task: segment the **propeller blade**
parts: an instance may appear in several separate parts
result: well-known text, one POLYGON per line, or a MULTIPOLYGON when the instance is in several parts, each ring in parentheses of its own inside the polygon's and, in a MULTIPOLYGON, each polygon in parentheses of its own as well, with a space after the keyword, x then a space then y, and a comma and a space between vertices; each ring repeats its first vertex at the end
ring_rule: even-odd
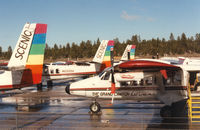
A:
POLYGON ((115 92, 116 87, 115 86, 114 72, 114 66, 113 68, 114 64, 113 66, 114 62, 114 55, 113 48, 111 48, 111 67, 112 65, 111 73, 111 77, 112 75, 111 80, 111 89, 112 99, 111 103, 113 104, 115 92))
POLYGON ((166 80, 168 78, 167 73, 167 71, 165 70, 160 70, 161 73, 166 80))
POLYGON ((111 93, 114 94, 115 94, 115 88, 116 90, 115 86, 115 82, 113 68, 111 71, 111 77, 112 75, 111 79, 112 77, 111 82, 111 93))

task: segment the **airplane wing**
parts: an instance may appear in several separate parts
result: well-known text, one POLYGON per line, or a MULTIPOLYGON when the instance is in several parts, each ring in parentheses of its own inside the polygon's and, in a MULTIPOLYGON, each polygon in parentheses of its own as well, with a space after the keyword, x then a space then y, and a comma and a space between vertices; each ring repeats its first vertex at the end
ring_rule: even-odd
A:
POLYGON ((173 65, 161 62, 150 60, 152 61, 148 60, 134 60, 132 61, 128 61, 120 64, 119 67, 119 68, 124 69, 156 69, 160 70, 165 69, 171 69, 176 70, 181 68, 178 66, 173 65))

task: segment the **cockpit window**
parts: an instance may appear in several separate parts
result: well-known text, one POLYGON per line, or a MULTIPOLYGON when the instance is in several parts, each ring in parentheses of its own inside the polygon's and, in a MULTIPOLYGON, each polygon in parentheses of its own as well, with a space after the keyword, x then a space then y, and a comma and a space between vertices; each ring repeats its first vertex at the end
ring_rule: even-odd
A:
POLYGON ((110 72, 106 72, 105 76, 104 76, 103 80, 109 80, 110 74, 110 72))
POLYGON ((99 75, 100 78, 105 72, 106 71, 102 71, 99 75))
POLYGON ((102 71, 99 75, 100 78, 105 72, 111 71, 112 68, 110 67, 111 68, 107 68, 102 71))

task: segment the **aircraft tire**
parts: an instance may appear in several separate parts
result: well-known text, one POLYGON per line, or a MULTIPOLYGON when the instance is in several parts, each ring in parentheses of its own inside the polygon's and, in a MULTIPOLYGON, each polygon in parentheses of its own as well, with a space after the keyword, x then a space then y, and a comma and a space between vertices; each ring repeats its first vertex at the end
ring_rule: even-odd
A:
POLYGON ((93 102, 90 106, 90 108, 91 112, 96 114, 96 113, 100 112, 101 108, 100 104, 97 102, 93 102))
POLYGON ((162 107, 160 111, 160 115, 163 119, 164 118, 172 117, 172 110, 171 106, 167 105, 163 107, 162 107))

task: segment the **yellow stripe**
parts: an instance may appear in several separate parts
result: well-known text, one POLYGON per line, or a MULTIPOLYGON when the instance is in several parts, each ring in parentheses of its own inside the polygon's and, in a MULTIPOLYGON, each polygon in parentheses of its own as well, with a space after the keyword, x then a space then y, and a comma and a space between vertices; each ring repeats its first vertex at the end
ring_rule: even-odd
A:
POLYGON ((194 104, 200 104, 200 102, 191 102, 194 104))
POLYGON ((104 61, 110 61, 110 56, 104 56, 103 62, 104 61))
POLYGON ((191 121, 194 122, 200 122, 200 121, 191 121))
POLYGON ((191 113, 196 114, 198 113, 199 115, 200 111, 194 111, 191 113))
POLYGON ((44 56, 45 55, 29 55, 28 60, 26 64, 29 65, 38 65, 43 64, 44 56))
POLYGON ((193 115, 192 118, 196 118, 194 119, 200 118, 200 115, 193 115))
POLYGON ((195 107, 191 107, 194 108, 200 108, 199 106, 193 106, 195 107))
POLYGON ((200 99, 200 97, 191 97, 191 99, 200 99))

